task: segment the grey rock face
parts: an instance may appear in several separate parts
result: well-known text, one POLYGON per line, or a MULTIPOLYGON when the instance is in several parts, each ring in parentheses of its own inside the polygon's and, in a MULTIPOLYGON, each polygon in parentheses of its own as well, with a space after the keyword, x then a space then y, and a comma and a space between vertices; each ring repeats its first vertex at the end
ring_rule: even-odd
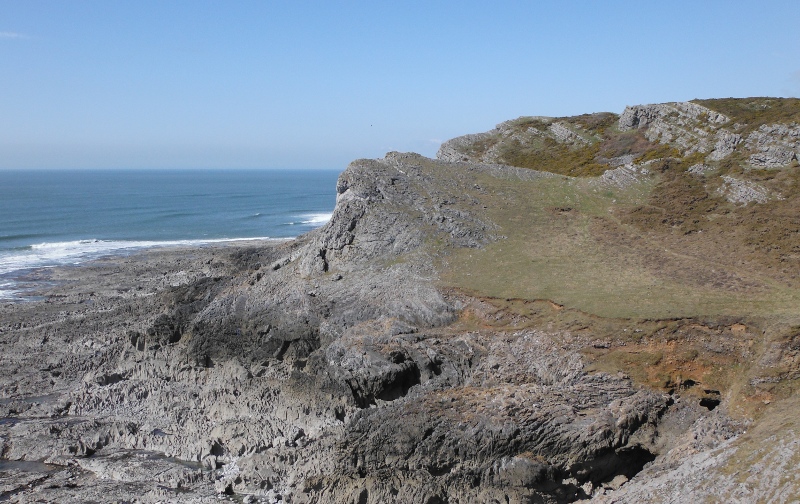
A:
POLYGON ((751 202, 764 203, 768 201, 770 194, 768 190, 759 184, 749 181, 741 180, 734 177, 723 175, 723 186, 719 188, 719 193, 725 197, 729 202, 745 204, 751 202))
POLYGON ((588 144, 589 142, 570 128, 566 123, 560 122, 555 122, 550 125, 548 130, 558 143, 575 144, 588 144))
POLYGON ((494 225, 473 195, 475 176, 526 178, 550 175, 500 166, 435 161, 411 154, 389 153, 384 159, 356 161, 339 177, 337 207, 329 224, 295 241, 254 247, 153 252, 50 273, 55 283, 43 301, 1 306, 4 371, 0 377, 2 456, 5 461, 47 463, 31 472, 4 472, 4 495, 22 502, 50 498, 62 488, 60 502, 136 497, 142 501, 207 502, 231 493, 266 502, 461 502, 523 500, 564 502, 588 496, 584 489, 633 476, 653 455, 641 441, 668 408, 668 398, 638 388, 620 377, 585 372, 579 352, 561 343, 561 335, 535 331, 501 334, 482 332, 452 334, 442 328, 456 317, 463 300, 446 295, 437 288, 433 239, 458 247, 481 247, 495 239, 494 225))
POLYGON ((627 107, 620 117, 618 124, 619 129, 623 131, 639 128, 646 128, 645 136, 650 140, 664 144, 668 143, 677 147, 686 155, 695 152, 710 153, 716 159, 721 159, 730 154, 738 141, 735 137, 726 131, 719 136, 713 134, 717 128, 730 121, 726 116, 702 106, 688 102, 672 103, 627 107))
POLYGON ((689 102, 673 102, 675 103, 632 106, 627 106, 620 117, 618 125, 620 129, 625 130, 636 128, 641 128, 666 117, 681 117, 684 121, 689 120, 706 122, 717 125, 726 123, 730 120, 724 115, 697 104, 689 102))
POLYGON ((781 124, 761 126, 758 130, 751 133, 745 141, 745 146, 754 151, 749 160, 752 165, 761 168, 774 168, 787 166, 800 158, 800 126, 796 125, 789 126, 781 124))
POLYGON ((492 137, 491 133, 486 133, 470 134, 448 140, 442 143, 436 154, 437 159, 449 162, 466 162, 472 159, 463 153, 466 149, 474 144, 492 137))
POLYGON ((735 149, 742 141, 741 135, 723 130, 717 131, 717 140, 712 151, 707 158, 711 161, 718 161, 725 158, 734 152, 735 149))
POLYGON ((422 361, 421 384, 402 399, 381 403, 381 407, 363 409, 355 415, 338 447, 338 464, 344 475, 319 477, 315 484, 321 490, 309 496, 308 502, 328 502, 346 495, 353 499, 363 492, 402 502, 426 501, 431 498, 469 502, 478 499, 522 499, 543 498, 554 501, 571 500, 581 495, 580 486, 564 480, 603 482, 622 472, 635 473, 644 462, 637 458, 640 452, 619 450, 628 444, 631 433, 645 425, 654 425, 667 404, 665 398, 633 389, 628 381, 605 375, 589 375, 583 372, 580 356, 567 350, 553 352, 551 334, 524 332, 503 337, 469 334, 448 341, 419 334, 378 340, 366 352, 390 342, 402 354, 422 361), (542 354, 542 360, 529 357, 542 354))
POLYGON ((646 136, 649 140, 678 146, 685 155, 695 152, 706 153, 708 161, 718 161, 730 156, 741 143, 750 152, 749 159, 750 165, 757 168, 775 168, 788 166, 800 157, 800 126, 783 124, 763 125, 757 130, 749 134, 746 139, 734 131, 742 126, 736 125, 728 126, 729 120, 726 116, 696 104, 686 102, 627 107, 619 119, 618 127, 623 131, 638 128, 646 128, 646 136))

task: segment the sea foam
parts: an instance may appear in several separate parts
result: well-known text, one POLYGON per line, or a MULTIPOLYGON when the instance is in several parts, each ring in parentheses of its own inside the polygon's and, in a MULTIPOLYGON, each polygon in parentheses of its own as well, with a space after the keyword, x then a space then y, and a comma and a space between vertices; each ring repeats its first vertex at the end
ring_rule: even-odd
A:
POLYGON ((336 171, 328 170, 100 170, 0 171, 0 288, 3 298, 20 283, 31 282, 40 276, 31 271, 56 266, 77 264, 106 255, 124 255, 147 247, 191 246, 263 237, 291 238, 328 222, 335 204, 336 171))
POLYGON ((308 213, 297 216, 302 220, 297 221, 293 221, 286 224, 293 225, 303 225, 320 226, 326 224, 332 217, 333 213, 308 213))
POLYGON ((254 238, 210 239, 159 241, 100 240, 96 239, 68 241, 62 242, 48 242, 32 245, 24 249, 0 255, 0 275, 5 275, 22 270, 51 267, 62 265, 77 264, 106 255, 119 254, 147 248, 181 246, 195 246, 219 243, 249 240, 266 240, 270 237, 258 237, 254 238))

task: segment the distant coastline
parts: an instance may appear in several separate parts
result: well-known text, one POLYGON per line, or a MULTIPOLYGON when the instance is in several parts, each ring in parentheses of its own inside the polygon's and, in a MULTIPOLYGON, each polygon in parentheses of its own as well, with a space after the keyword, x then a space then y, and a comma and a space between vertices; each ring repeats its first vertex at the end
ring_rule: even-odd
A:
POLYGON ((107 255, 125 254, 151 247, 202 246, 247 240, 284 239, 293 238, 327 222, 335 205, 335 187, 337 172, 330 170, 86 170, 0 170, 0 299, 14 299, 25 287, 19 283, 34 269, 78 264, 107 255))

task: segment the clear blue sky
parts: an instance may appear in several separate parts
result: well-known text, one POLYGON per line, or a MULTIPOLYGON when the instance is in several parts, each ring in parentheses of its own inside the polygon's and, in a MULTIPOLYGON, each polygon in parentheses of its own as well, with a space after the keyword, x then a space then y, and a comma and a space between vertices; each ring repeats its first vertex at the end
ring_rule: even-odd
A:
POLYGON ((433 157, 440 141, 463 134, 488 130, 499 122, 523 115, 570 115, 600 111, 621 112, 626 105, 716 97, 800 96, 800 1, 506 1, 307 2, 303 1, 73 1, 0 0, 0 167, 171 167, 344 168, 353 158, 382 156, 389 150, 414 151, 433 157))

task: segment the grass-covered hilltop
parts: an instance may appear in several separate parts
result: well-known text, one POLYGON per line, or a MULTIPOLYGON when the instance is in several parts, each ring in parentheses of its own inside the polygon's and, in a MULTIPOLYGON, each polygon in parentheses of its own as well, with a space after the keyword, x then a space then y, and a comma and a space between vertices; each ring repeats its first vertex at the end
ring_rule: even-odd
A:
POLYGON ((381 159, 357 159, 338 177, 336 210, 328 224, 291 242, 145 253, 40 273, 45 281, 32 302, 0 305, 0 440, 0 500, 75 502, 136 499, 142 502, 217 502, 219 498, 276 503, 404 503, 729 502, 797 502, 800 492, 800 234, 800 99, 751 98, 709 100, 628 107, 621 114, 601 113, 562 118, 524 117, 443 143, 436 159, 393 151, 381 159))
POLYGON ((452 285, 490 298, 503 310, 528 310, 529 301, 548 300, 567 310, 551 315, 568 325, 608 326, 609 333, 628 332, 621 349, 593 353, 602 369, 618 366, 652 386, 674 390, 678 378, 732 391, 753 406, 794 392, 792 359, 762 362, 751 354, 800 337, 800 124, 800 99, 749 98, 709 100, 629 107, 621 115, 602 113, 564 118, 525 117, 504 123, 487 133, 456 138, 441 146, 440 159, 508 164, 566 176, 508 184, 500 180, 481 180, 479 198, 504 237, 479 251, 461 251, 447 262, 459 265, 444 276, 452 285), (730 341, 747 347, 747 354, 703 351, 704 335, 716 334, 734 321, 753 329, 730 341), (650 336, 668 333, 674 335, 658 345, 650 336), (758 374, 769 373, 770 379, 759 382, 758 374), (750 338, 757 332, 766 337, 750 338))

